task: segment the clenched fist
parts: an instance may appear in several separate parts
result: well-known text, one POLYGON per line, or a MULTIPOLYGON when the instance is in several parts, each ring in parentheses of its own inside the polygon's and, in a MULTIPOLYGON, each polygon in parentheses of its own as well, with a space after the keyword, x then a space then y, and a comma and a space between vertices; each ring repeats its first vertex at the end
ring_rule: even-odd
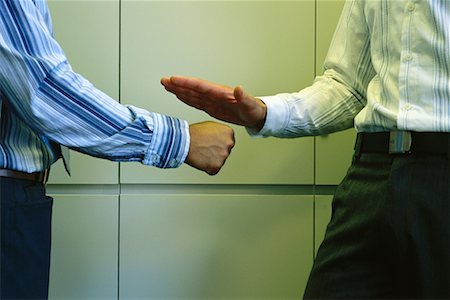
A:
POLYGON ((233 129, 226 125, 209 121, 190 125, 190 137, 191 141, 188 155, 185 162, 189 165, 200 170, 204 171, 210 175, 214 175, 218 173, 224 164, 235 144, 234 133, 233 129))

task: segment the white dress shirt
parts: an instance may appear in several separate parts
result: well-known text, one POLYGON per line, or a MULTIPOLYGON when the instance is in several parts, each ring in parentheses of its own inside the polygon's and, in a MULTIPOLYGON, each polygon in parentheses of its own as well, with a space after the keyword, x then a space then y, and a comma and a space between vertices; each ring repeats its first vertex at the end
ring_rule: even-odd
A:
POLYGON ((412 1, 400 0, 352 0, 346 2, 324 64, 324 74, 317 77, 312 85, 296 93, 282 94, 261 98, 266 104, 268 108, 265 126, 257 135, 266 136, 291 137, 326 134, 355 126, 358 132, 369 132, 399 130, 441 132, 450 132, 450 0, 416 0, 412 1))

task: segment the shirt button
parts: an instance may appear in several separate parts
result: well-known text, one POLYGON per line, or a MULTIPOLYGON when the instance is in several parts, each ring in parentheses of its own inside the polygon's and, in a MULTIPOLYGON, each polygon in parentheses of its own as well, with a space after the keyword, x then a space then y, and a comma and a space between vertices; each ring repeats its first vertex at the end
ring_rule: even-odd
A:
POLYGON ((407 9, 409 12, 413 12, 415 9, 415 4, 411 2, 407 4, 407 9))
POLYGON ((412 105, 408 103, 404 105, 403 109, 406 111, 408 111, 412 109, 412 105))
POLYGON ((169 163, 169 166, 173 168, 177 166, 178 164, 177 160, 173 159, 171 159, 169 163))
POLYGON ((160 162, 160 159, 159 155, 155 154, 153 154, 152 157, 152 162, 155 163, 155 164, 160 162))
POLYGON ((411 61, 413 58, 412 54, 408 53, 409 54, 405 54, 404 59, 407 61, 411 61))

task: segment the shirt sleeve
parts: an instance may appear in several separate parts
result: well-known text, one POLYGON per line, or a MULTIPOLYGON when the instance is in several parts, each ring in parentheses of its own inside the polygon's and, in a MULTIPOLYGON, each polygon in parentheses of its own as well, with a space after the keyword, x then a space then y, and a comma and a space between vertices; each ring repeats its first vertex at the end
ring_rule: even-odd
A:
POLYGON ((162 168, 177 167, 185 161, 189 147, 189 127, 186 121, 148 111, 129 105, 120 104, 96 88, 82 76, 73 71, 62 50, 53 37, 47 21, 48 16, 43 16, 32 1, 5 0, 0 2, 0 96, 7 106, 36 133, 67 147, 90 155, 115 161, 134 161, 162 168))
POLYGON ((369 31, 364 18, 364 13, 357 1, 347 1, 343 10, 324 64, 324 74, 316 77, 312 85, 296 93, 286 93, 260 98, 267 106, 267 115, 265 124, 260 132, 248 132, 254 136, 273 136, 286 138, 326 134, 346 129, 353 126, 354 118, 365 105, 367 86, 375 75, 370 56, 370 46, 369 31))

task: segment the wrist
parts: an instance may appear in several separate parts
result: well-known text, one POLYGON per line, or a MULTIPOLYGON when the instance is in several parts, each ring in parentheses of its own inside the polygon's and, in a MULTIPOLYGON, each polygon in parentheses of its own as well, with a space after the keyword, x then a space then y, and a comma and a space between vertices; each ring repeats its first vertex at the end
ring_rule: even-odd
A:
POLYGON ((264 126, 266 120, 267 112, 267 108, 266 104, 261 100, 262 99, 256 98, 256 101, 258 105, 258 113, 255 115, 257 116, 253 127, 252 125, 252 129, 256 131, 260 131, 264 126))

